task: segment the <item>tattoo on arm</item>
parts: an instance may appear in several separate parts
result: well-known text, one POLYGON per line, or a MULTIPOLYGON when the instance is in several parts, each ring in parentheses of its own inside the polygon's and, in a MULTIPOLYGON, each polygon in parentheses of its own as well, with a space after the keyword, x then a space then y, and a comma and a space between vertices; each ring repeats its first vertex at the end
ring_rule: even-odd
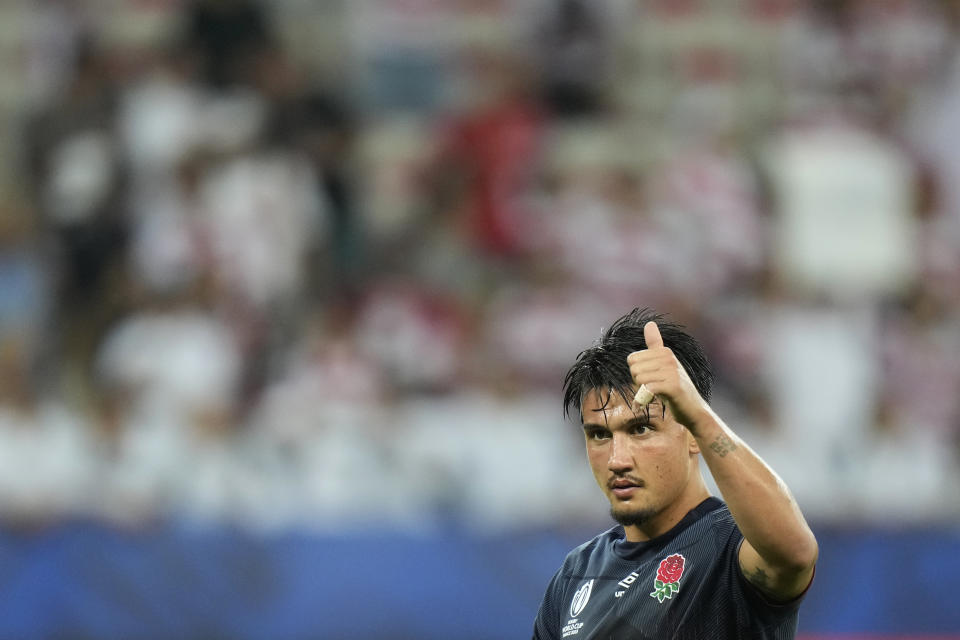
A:
POLYGON ((764 593, 772 593, 771 577, 767 575, 767 574, 763 568, 757 567, 749 574, 744 575, 750 583, 759 590, 764 593))
POLYGON ((729 453, 737 449, 737 445, 727 436, 721 433, 713 442, 709 444, 709 448, 716 452, 720 457, 724 457, 729 453))
POLYGON ((769 577, 763 568, 757 567, 748 577, 747 575, 749 581, 756 586, 761 588, 769 586, 769 577))

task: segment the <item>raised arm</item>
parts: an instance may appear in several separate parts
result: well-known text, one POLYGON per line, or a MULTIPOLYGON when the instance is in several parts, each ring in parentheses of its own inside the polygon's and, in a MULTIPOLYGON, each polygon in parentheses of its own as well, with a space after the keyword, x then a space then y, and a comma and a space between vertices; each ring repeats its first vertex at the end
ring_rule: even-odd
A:
POLYGON ((810 583, 818 554, 817 542, 794 499, 783 481, 743 440, 718 417, 698 392, 685 370, 669 348, 665 347, 656 323, 650 321, 643 329, 648 349, 630 354, 628 361, 634 382, 662 400, 677 421, 691 432, 745 540, 739 552, 740 567, 748 581, 774 601, 787 601, 800 595, 810 583))

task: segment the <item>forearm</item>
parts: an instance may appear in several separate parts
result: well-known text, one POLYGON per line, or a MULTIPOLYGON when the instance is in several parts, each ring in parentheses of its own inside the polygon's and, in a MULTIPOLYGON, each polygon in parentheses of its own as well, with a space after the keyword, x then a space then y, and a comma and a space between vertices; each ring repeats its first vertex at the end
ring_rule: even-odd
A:
POLYGON ((782 479, 712 411, 708 411, 691 431, 695 437, 702 455, 729 509, 746 540, 767 564, 788 571, 810 567, 816 559, 817 543, 798 506, 782 479))

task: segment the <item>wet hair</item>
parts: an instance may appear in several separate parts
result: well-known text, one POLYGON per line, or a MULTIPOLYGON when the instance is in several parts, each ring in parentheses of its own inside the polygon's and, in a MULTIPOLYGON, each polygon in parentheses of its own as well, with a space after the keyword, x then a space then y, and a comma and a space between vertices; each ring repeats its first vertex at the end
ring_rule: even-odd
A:
POLYGON ((647 308, 636 308, 615 321, 602 335, 594 345, 578 354, 576 360, 565 376, 563 392, 564 415, 569 416, 572 412, 580 417, 583 398, 592 390, 604 390, 620 395, 629 406, 634 394, 634 385, 626 358, 630 353, 645 349, 644 326, 649 321, 656 321, 663 340, 664 346, 670 348, 691 379, 697 390, 704 399, 709 401, 712 387, 713 375, 702 347, 681 325, 668 321, 665 316, 647 308))

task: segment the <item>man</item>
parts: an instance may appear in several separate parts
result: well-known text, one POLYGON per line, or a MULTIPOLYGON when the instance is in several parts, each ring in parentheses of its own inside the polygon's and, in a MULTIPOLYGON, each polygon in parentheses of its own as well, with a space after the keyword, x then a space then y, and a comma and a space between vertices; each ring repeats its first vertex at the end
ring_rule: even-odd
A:
POLYGON ((620 524, 572 551, 550 583, 535 622, 533 638, 689 640, 728 639, 794 639, 800 602, 813 577, 818 544, 784 483, 712 410, 706 401, 710 395, 712 375, 700 345, 680 327, 645 309, 636 309, 615 322, 596 345, 582 352, 564 379, 564 411, 578 411, 583 424, 588 458, 596 480, 611 503, 611 516, 620 524), (709 495, 698 463, 702 455, 726 502, 709 495))

